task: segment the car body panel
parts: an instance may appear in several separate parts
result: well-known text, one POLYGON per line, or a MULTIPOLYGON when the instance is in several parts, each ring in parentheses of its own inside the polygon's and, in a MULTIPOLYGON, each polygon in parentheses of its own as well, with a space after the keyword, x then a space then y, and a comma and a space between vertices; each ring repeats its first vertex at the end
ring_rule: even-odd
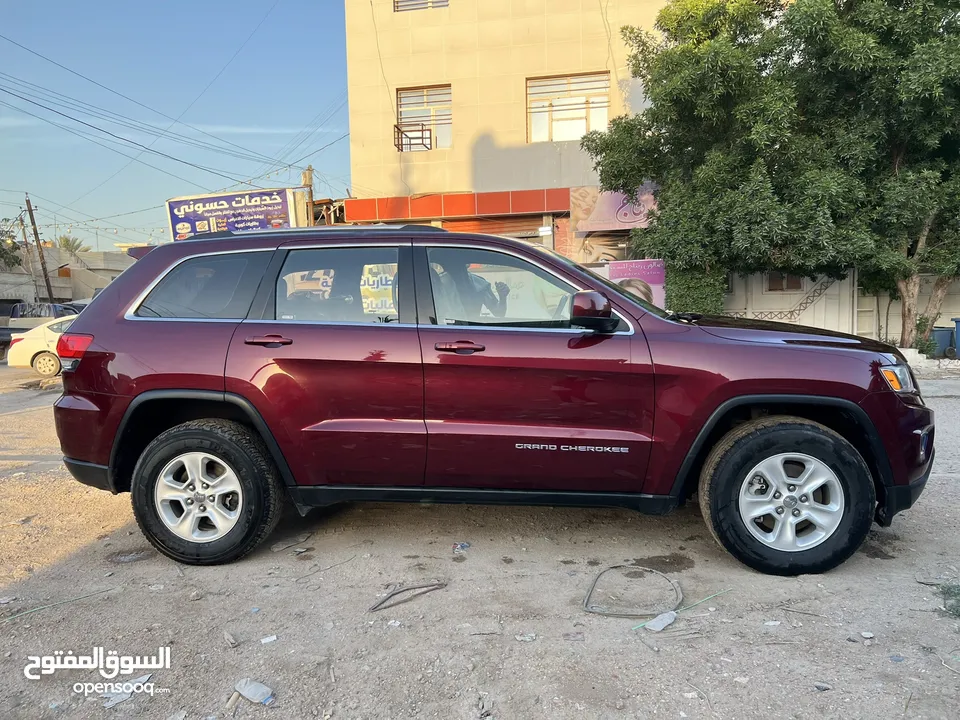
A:
POLYGON ((50 320, 27 331, 15 333, 10 337, 12 341, 7 356, 7 364, 11 367, 31 367, 34 359, 39 353, 46 352, 56 354, 56 346, 61 332, 53 330, 54 326, 59 327, 61 323, 66 323, 71 320, 71 315, 50 320))

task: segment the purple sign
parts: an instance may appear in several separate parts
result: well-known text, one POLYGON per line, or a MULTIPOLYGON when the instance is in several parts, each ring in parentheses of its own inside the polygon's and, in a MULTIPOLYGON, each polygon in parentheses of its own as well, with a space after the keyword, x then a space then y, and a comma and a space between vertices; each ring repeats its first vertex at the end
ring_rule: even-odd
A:
POLYGON ((292 206, 289 189, 279 189, 176 198, 166 201, 172 240, 185 240, 198 234, 225 231, 239 232, 292 227, 291 212, 292 206))

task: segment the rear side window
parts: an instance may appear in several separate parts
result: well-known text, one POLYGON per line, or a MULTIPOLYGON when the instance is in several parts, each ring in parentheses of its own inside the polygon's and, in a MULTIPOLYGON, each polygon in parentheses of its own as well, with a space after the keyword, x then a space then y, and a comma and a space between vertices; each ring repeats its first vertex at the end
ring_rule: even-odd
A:
POLYGON ((196 257, 182 262, 169 272, 149 294, 136 311, 136 316, 145 318, 210 319, 243 319, 246 315, 271 255, 268 251, 249 253, 236 253, 196 257))
POLYGON ((404 281, 399 275, 399 250, 394 247, 358 247, 354 248, 339 248, 292 250, 287 257, 278 279, 276 289, 276 319, 303 322, 394 323, 399 322, 399 285, 404 281))

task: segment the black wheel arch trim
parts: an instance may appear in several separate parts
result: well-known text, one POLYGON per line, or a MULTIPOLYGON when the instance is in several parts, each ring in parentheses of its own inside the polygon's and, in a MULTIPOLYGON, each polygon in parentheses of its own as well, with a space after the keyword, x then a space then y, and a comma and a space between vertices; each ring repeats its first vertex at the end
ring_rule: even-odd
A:
POLYGON ((749 405, 779 404, 824 405, 836 407, 850 412, 862 429, 873 453, 878 471, 880 484, 885 488, 894 486, 893 474, 887 453, 872 420, 862 407, 850 400, 828 396, 781 394, 758 394, 732 397, 720 404, 711 414, 702 427, 687 453, 673 484, 671 495, 679 498, 697 459, 714 428, 728 412, 740 406, 749 405))
POLYGON ((286 486, 291 487, 296 485, 294 476, 275 438, 259 412, 249 400, 237 394, 218 391, 196 390, 161 389, 147 391, 134 397, 126 409, 116 432, 109 463, 110 486, 115 487, 114 471, 117 465, 120 444, 130 419, 139 406, 152 400, 196 400, 218 402, 234 405, 243 411, 261 438, 275 463, 286 486))

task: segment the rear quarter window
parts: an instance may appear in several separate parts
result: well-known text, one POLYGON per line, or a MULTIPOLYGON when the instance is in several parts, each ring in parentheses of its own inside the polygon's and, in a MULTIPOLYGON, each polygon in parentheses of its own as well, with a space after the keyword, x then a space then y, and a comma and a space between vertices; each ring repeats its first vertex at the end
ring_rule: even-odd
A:
POLYGON ((267 264, 271 256, 271 252, 247 252, 195 257, 182 262, 174 268, 154 287, 136 310, 135 315, 142 318, 212 319, 241 319, 246 316, 267 264))

